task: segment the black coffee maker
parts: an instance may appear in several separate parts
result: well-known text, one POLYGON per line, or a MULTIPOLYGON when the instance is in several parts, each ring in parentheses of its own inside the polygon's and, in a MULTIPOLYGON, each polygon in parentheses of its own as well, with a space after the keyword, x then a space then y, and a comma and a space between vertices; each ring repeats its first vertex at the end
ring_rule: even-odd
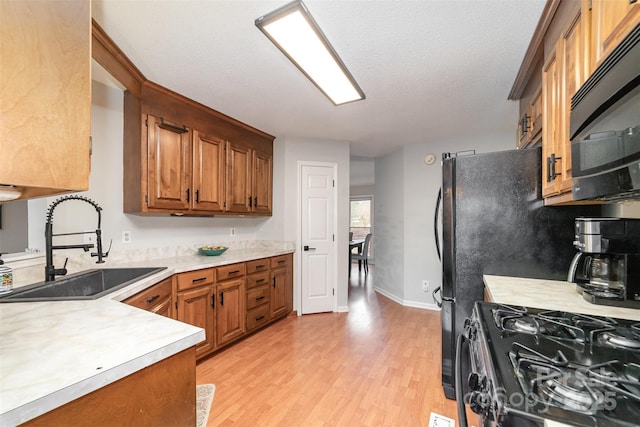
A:
POLYGON ((640 219, 608 218, 575 218, 575 236, 574 245, 579 251, 573 259, 570 266, 568 277, 568 281, 576 283, 576 288, 586 301, 596 304, 635 308, 640 308, 640 219))

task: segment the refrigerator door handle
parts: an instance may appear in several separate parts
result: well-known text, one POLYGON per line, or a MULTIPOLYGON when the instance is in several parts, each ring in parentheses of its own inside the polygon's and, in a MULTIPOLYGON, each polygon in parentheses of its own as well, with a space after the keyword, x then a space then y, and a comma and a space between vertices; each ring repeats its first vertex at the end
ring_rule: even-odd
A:
POLYGON ((440 206, 442 198, 442 188, 440 188, 438 192, 436 203, 434 218, 434 227, 435 243, 438 257, 441 262, 442 260, 440 247, 438 221, 440 206))
POLYGON ((442 293, 441 292, 441 286, 437 286, 432 293, 432 297, 437 306, 440 308, 442 307, 442 301, 444 300, 453 302, 456 300, 453 298, 442 298, 441 296, 439 300, 437 296, 437 295, 442 293))

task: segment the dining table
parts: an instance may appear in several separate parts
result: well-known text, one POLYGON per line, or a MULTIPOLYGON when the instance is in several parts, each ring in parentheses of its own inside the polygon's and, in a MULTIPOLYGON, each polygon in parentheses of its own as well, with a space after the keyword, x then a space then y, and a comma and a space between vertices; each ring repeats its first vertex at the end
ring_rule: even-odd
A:
POLYGON ((349 258, 348 263, 349 270, 349 274, 350 276, 351 266, 351 255, 354 248, 357 248, 359 253, 361 252, 365 241, 365 239, 355 239, 349 241, 349 252, 348 254, 349 258))

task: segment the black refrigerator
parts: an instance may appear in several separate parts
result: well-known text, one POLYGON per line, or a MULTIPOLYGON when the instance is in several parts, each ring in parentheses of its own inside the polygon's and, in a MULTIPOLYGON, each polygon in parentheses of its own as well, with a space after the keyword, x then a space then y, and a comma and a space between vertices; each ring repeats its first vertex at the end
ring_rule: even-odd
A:
POLYGON ((483 274, 561 280, 566 280, 569 265, 574 254, 574 218, 581 216, 600 216, 600 206, 544 206, 541 191, 541 148, 468 155, 443 154, 442 171, 442 263, 443 273, 441 293, 442 297, 442 382, 446 397, 455 399, 455 360, 456 338, 463 328, 464 320, 471 315, 474 302, 484 299, 483 274))

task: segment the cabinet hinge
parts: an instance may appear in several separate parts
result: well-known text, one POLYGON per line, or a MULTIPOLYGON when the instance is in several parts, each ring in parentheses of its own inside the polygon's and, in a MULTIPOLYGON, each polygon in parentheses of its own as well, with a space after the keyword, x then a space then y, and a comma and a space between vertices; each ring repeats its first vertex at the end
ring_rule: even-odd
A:
POLYGON ((332 291, 332 295, 335 296, 335 288, 333 288, 332 291))
POLYGON ((590 10, 591 12, 592 8, 592 0, 589 0, 588 3, 588 10, 590 10))
POLYGON ((91 157, 92 153, 92 136, 90 136, 89 139, 89 154, 91 157))
POLYGON ((332 180, 332 187, 336 188, 335 187, 335 180, 332 180))
POLYGON ((178 303, 176 300, 175 305, 175 309, 178 310, 178 303))
POLYGON ((336 235, 332 234, 332 241, 335 242, 335 236, 336 235))
POLYGON ((148 128, 149 124, 148 119, 149 118, 145 119, 145 126, 147 126, 148 128))
POLYGON ((148 196, 149 195, 145 195, 145 203, 149 204, 148 203, 149 201, 148 196))

